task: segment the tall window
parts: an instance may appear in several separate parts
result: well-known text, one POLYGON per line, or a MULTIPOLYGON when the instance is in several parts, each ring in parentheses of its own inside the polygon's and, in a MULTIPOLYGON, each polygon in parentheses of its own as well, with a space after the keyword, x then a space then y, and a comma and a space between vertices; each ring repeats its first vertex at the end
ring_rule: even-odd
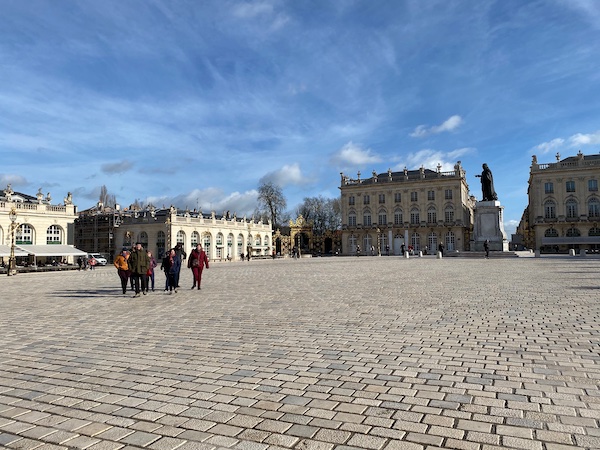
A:
POLYGON ((385 233, 381 233, 379 236, 379 237, 380 252, 384 253, 386 248, 389 244, 388 243, 388 238, 386 234, 385 233))
POLYGON ((184 244, 185 240, 185 233, 181 230, 177 232, 176 239, 176 243, 179 243, 184 244))
POLYGON ((402 225, 403 223, 403 216, 402 209, 396 209, 394 212, 394 225, 402 225))
POLYGON ((380 210, 378 214, 378 225, 387 225, 387 215, 385 210, 380 210))
POLYGON ((410 222, 411 224, 416 225, 420 224, 420 213, 418 208, 412 208, 410 212, 410 222))
POLYGON ((372 224, 371 215, 370 211, 365 211, 363 214, 363 226, 371 226, 372 224))
POLYGON ((355 205, 355 198, 352 194, 348 199, 348 203, 350 206, 355 205))
MULTIPOLYGON (((204 249, 208 256, 209 254, 210 256, 211 237, 210 233, 205 233, 202 240, 203 240, 202 244, 204 249)), ((249 243, 251 243, 251 240, 249 240, 249 243)))
POLYGON ((428 201, 434 201, 435 199, 435 191, 431 190, 427 192, 427 197, 428 201))
POLYGON ((243 249, 243 235, 241 234, 239 234, 237 238, 238 255, 239 253, 240 255, 243 249))
POLYGON ((428 248, 432 251, 437 251, 438 243, 437 239, 437 235, 435 232, 431 232, 428 236, 428 248))
POLYGON ((418 252, 420 249, 420 235, 416 232, 411 235, 411 245, 412 245, 415 252, 418 252))
POLYGON ((47 230, 47 243, 48 245, 55 244, 62 244, 62 229, 57 225, 51 225, 47 230))
POLYGON ((578 216, 577 206, 577 202, 573 199, 571 199, 566 202, 566 208, 567 218, 577 218, 578 216))
POLYGON ((545 190, 545 194, 550 194, 554 193, 554 189, 553 184, 552 182, 546 182, 544 186, 545 190))
MULTIPOLYGON (((223 246, 223 239, 224 237, 222 233, 218 233, 216 239, 216 245, 219 246, 223 246)), ((260 240, 260 237, 259 238, 260 240)))
POLYGON ((148 249, 148 241, 149 241, 147 232, 143 231, 139 233, 137 241, 140 242, 145 249, 148 249))
POLYGON ((357 237, 353 234, 348 237, 348 241, 349 251, 351 253, 355 253, 357 244, 357 237))
POLYGON ((17 230, 15 234, 15 240, 16 244, 24 244, 28 245, 33 244, 34 238, 34 230, 31 226, 27 224, 22 224, 17 230))
POLYGON ((451 189, 446 189, 445 192, 445 200, 451 200, 453 197, 453 190, 451 189))
POLYGON ((590 179, 592 180, 588 180, 588 190, 592 192, 597 192, 598 190, 598 181, 595 179, 590 179))
POLYGON ((193 231, 191 235, 191 244, 194 249, 200 241, 200 237, 198 232, 197 231, 193 231))
POLYGON ((160 257, 164 256, 164 252, 166 245, 166 236, 164 232, 162 231, 158 231, 157 238, 157 246, 159 254, 159 258, 160 257))
POLYGON ((445 242, 446 250, 449 251, 454 251, 455 249, 455 235, 452 231, 448 231, 450 232, 447 232, 445 238, 445 242))
POLYGON ((350 213, 348 216, 348 226, 355 227, 356 225, 356 214, 354 213, 350 213))
POLYGON ((575 181, 570 180, 572 181, 566 181, 566 192, 575 192, 575 181))
POLYGON ((394 202, 396 203, 400 203, 401 201, 401 193, 397 192, 394 195, 394 202))
POLYGON ((411 192, 411 201, 413 202, 417 202, 418 200, 418 193, 416 192, 411 192))
POLYGON ((444 218, 445 222, 449 223, 454 222, 454 210, 453 206, 449 205, 445 208, 444 214, 444 218))
POLYGON ((369 251, 370 253, 370 249, 373 244, 373 240, 371 235, 370 234, 366 234, 363 239, 363 250, 365 253, 366 255, 369 251))
POLYGON ((591 218, 596 218, 600 217, 600 203, 598 199, 596 198, 591 198, 588 203, 588 216, 591 218))
POLYGON ((427 222, 429 223, 433 223, 437 222, 437 216, 435 207, 431 206, 433 207, 429 207, 427 213, 427 222))
POLYGON ((379 194, 378 197, 379 204, 381 204, 385 203, 385 194, 379 194))
POLYGON ((370 203, 370 196, 368 195, 364 195, 363 197, 363 201, 365 205, 371 204, 370 203))
POLYGON ((556 206, 554 201, 550 200, 549 200, 544 203, 544 217, 547 219, 555 219, 556 217, 556 206))

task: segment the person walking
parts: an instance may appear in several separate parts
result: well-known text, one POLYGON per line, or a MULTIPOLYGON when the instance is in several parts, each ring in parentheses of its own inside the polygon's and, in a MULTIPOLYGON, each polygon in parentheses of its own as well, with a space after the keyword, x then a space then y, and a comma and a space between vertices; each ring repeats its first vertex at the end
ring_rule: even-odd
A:
POLYGON ((157 266, 157 262, 153 255, 151 251, 148 251, 147 253, 149 260, 149 266, 148 270, 146 274, 146 292, 148 292, 150 288, 153 292, 155 289, 155 275, 154 270, 157 266))
POLYGON ((444 255, 444 246, 441 242, 438 246, 438 250, 443 258, 444 255))
POLYGON ((180 269, 182 265, 183 261, 185 261, 187 256, 187 255, 183 248, 183 244, 181 243, 177 243, 174 249, 176 254, 179 259, 179 263, 177 266, 178 268, 176 273, 175 274, 175 288, 179 288, 180 269))
POLYGON ((196 247, 190 254, 188 261, 188 268, 192 269, 193 277, 193 285, 191 289, 197 288, 199 290, 201 289, 201 285, 202 273, 204 267, 209 268, 209 261, 207 256, 205 252, 202 247, 202 245, 198 243, 196 247))
POLYGON ((145 296, 147 293, 146 280, 146 276, 150 263, 150 261, 147 252, 143 250, 142 244, 137 242, 129 258, 128 263, 134 283, 135 294, 134 297, 139 297, 141 291, 145 296))
POLYGON ((128 263, 129 254, 124 247, 121 253, 116 257, 113 264, 117 269, 118 274, 121 282, 121 286, 123 294, 126 294, 126 292, 128 281, 130 275, 128 263))
POLYGON ((486 259, 489 258, 489 241, 487 238, 484 242, 485 257, 486 259))
POLYGON ((168 253, 163 260, 163 269, 167 277, 167 289, 164 289, 169 291, 171 295, 173 291, 177 294, 177 286, 175 280, 175 275, 179 273, 181 266, 181 260, 177 255, 175 249, 171 249, 168 253))

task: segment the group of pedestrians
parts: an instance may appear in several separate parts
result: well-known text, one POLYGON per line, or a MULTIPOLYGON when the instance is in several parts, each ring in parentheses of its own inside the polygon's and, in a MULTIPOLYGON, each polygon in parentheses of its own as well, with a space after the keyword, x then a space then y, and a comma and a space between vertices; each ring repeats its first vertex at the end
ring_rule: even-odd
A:
MULTIPOLYGON (((124 248, 114 261, 121 283, 122 292, 126 295, 128 283, 130 285, 130 289, 135 292, 134 298, 147 294, 150 290, 155 291, 155 276, 154 269, 158 266, 152 252, 144 250, 141 243, 136 243, 131 250, 124 248)), ((178 243, 175 247, 166 252, 161 265, 161 269, 165 274, 165 292, 178 293, 180 273, 183 262, 187 259, 188 268, 192 270, 194 282, 192 288, 200 290, 203 269, 209 267, 209 260, 200 243, 192 251, 188 260, 182 244, 178 243)))

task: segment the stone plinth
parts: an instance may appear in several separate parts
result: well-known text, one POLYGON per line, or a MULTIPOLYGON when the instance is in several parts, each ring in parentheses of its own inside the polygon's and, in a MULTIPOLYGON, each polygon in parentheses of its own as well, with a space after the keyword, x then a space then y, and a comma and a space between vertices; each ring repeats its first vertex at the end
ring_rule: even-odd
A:
POLYGON ((484 244, 485 240, 489 240, 489 245, 490 251, 508 251, 509 246, 503 222, 503 211, 504 207, 500 205, 500 201, 481 201, 476 203, 474 210, 474 231, 471 249, 474 251, 484 251, 484 244))

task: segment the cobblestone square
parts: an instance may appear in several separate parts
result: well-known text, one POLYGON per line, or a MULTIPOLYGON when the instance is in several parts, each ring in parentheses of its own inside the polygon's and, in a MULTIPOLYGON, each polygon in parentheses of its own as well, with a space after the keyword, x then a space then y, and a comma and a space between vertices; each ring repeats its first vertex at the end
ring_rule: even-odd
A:
POLYGON ((178 294, 164 294, 164 273, 156 272, 156 291, 135 299, 121 293, 115 268, 105 267, 91 271, 24 274, 0 279, 0 447, 14 449, 205 449, 228 448, 244 450, 283 449, 421 449, 442 448, 490 450, 496 448, 559 450, 567 448, 600 449, 600 260, 592 258, 458 258, 338 257, 215 263, 204 272, 202 290, 191 290, 191 271, 183 270, 178 294))

